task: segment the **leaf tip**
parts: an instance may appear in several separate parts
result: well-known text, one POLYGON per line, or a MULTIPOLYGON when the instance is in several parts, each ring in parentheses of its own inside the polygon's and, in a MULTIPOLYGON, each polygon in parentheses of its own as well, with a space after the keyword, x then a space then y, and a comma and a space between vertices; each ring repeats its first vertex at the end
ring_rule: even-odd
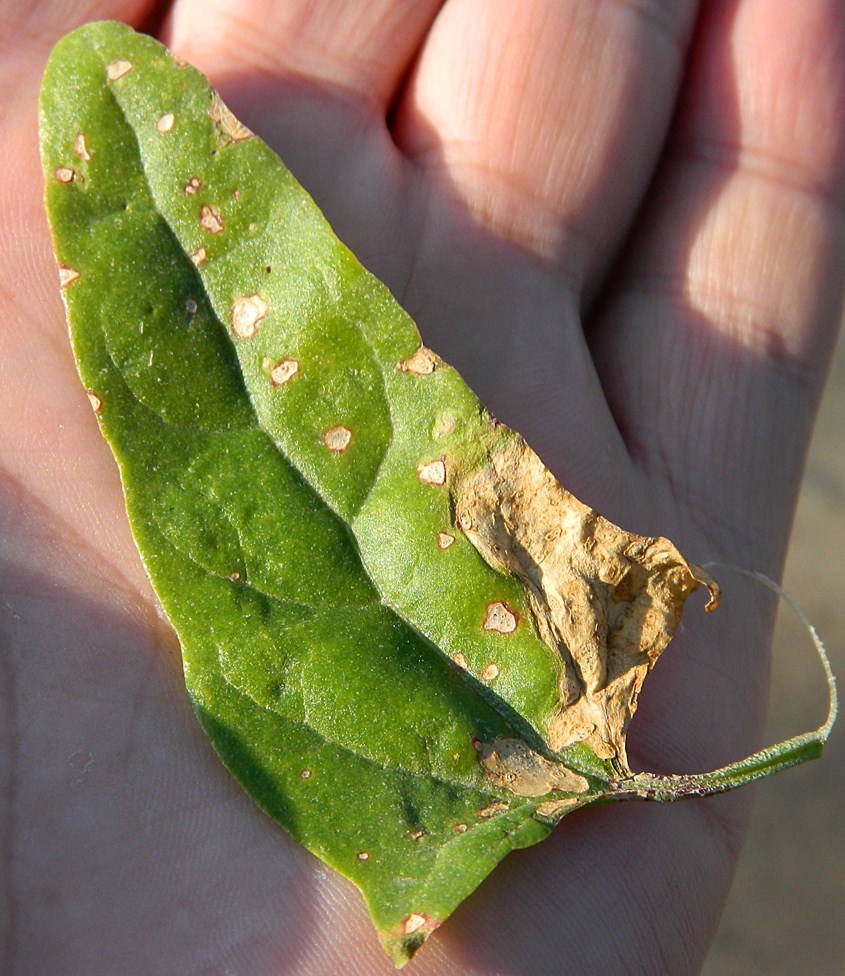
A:
POLYGON ((411 913, 400 923, 399 927, 380 934, 381 943, 384 950, 391 959, 397 969, 405 966, 428 938, 441 924, 440 920, 433 919, 423 913, 411 913))

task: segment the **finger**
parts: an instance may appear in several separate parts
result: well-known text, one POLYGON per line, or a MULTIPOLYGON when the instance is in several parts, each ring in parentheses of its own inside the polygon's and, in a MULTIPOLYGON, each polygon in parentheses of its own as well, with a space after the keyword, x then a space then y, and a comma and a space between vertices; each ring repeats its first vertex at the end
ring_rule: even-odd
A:
POLYGON ((181 0, 175 4, 166 32, 169 43, 199 68, 223 76, 250 72, 268 81, 295 80, 335 94, 338 100, 360 104, 384 118, 397 88, 443 0, 417 0, 413 3, 396 0, 373 0, 365 4, 352 0, 288 0, 282 4, 269 0, 181 0))
POLYGON ((680 2, 604 0, 588 4, 566 0, 449 0, 434 26, 397 115, 395 135, 401 148, 422 168, 443 180, 480 225, 563 269, 577 292, 601 268, 639 199, 663 139, 681 74, 684 52, 696 5, 690 0, 680 2))
POLYGON ((395 113, 394 138, 431 186, 414 275, 403 293, 410 306, 422 310, 426 338, 457 368, 504 422, 518 429, 568 487, 605 511, 618 490, 620 446, 577 319, 581 293, 598 276, 642 193, 671 111, 695 3, 605 1, 587 4, 566 0, 448 0, 434 25, 395 113), (439 268, 437 293, 422 294, 428 268, 439 268), (519 274, 531 287, 519 288, 519 274))
POLYGON ((94 0, 84 5, 69 5, 61 0, 22 0, 0 4, 0 68, 5 72, 16 66, 28 68, 32 75, 40 78, 49 51, 62 35, 70 32, 85 22, 111 19, 131 24, 140 29, 146 24, 155 20, 168 4, 165 0, 94 0))
POLYGON ((404 162, 395 150, 385 120, 396 92, 443 0, 374 0, 365 4, 354 0, 212 0, 178 0, 164 32, 164 40, 181 56, 207 74, 238 117, 268 141, 326 214, 340 237, 351 246, 362 262, 397 290, 406 271, 407 254, 398 235, 404 162))
POLYGON ((675 139, 631 245, 621 280, 601 315, 596 350, 615 413, 631 449, 654 482, 692 514, 717 555, 773 573, 779 570, 810 425, 841 310, 845 253, 845 129, 845 8, 836 0, 786 0, 776 6, 763 0, 708 5, 675 139))

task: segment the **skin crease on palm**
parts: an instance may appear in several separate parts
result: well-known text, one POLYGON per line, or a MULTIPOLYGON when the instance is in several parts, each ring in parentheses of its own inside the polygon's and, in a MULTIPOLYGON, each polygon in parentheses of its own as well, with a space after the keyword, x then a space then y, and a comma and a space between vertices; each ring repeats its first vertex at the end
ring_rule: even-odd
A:
MULTIPOLYGON (((809 433, 840 316, 845 245, 845 10, 839 0, 357 0, 113 0, 0 0, 0 138, 5 162, 0 183, 2 664, 0 683, 0 971, 11 976, 141 975, 374 976, 394 971, 380 949, 358 893, 269 822, 229 778, 199 730, 183 690, 177 642, 158 610, 128 533, 116 471, 74 371, 43 208, 36 126, 37 87, 50 49, 59 36, 87 20, 113 18, 150 31, 209 76, 236 114, 279 152, 348 244, 416 318, 426 341, 458 369, 499 418, 520 430, 567 487, 629 530, 668 535, 696 562, 718 559, 779 575, 809 433)), ((724 901, 747 818, 751 790, 672 806, 628 803, 572 814, 543 845, 510 856, 421 951, 409 970, 419 976, 698 973, 724 901)), ((723 573, 724 606, 711 618, 693 598, 680 632, 647 684, 628 740, 633 766, 660 772, 699 771, 740 757, 759 745, 767 686, 771 603, 747 583, 723 573)))

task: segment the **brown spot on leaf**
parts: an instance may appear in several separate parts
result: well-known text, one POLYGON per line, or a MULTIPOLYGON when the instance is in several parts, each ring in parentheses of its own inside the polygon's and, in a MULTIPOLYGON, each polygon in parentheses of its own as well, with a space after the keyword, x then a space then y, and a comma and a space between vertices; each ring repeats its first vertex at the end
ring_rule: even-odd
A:
POLYGON ((361 862, 365 862, 369 860, 370 856, 369 852, 365 851, 362 851, 357 853, 357 859, 361 862))
POLYGON ((207 260, 207 249, 204 247, 199 247, 192 252, 191 259, 195 266, 199 267, 201 265, 207 260))
POLYGON ((204 204, 199 208, 198 215, 199 222, 203 229, 210 234, 215 235, 220 233, 224 230, 224 226, 221 215, 218 211, 208 204, 204 204))
POLYGON ((447 412, 437 416, 432 432, 432 435, 435 440, 443 439, 453 433, 457 424, 457 420, 453 413, 447 412))
POLYGON ((312 771, 309 769, 303 769, 300 773, 301 778, 304 780, 310 779, 312 776, 312 771))
POLYGON ((441 459, 425 462, 419 465, 417 469, 417 476, 420 481, 427 484, 437 486, 444 485, 446 481, 446 469, 444 461, 441 459))
POLYGON ((242 578, 240 572, 234 571, 229 574, 229 580, 234 583, 240 582, 242 578))
POLYGON ((185 302, 185 308, 187 312, 191 315, 195 315, 198 310, 198 305, 196 301, 192 299, 187 299, 185 302))
POLYGON ((479 676, 480 680, 485 681, 491 681, 498 677, 500 672, 498 666, 494 663, 490 663, 482 670, 479 676))
POLYGON ((131 62, 127 60, 114 60, 108 64, 106 70, 108 82, 114 82, 122 78, 132 70, 133 66, 131 62))
POLYGON ((482 626, 483 630, 503 634, 510 634, 516 631, 519 621, 519 615, 514 611, 503 601, 495 601, 487 605, 485 617, 482 626))
POLYGON ((86 390, 89 402, 95 414, 99 414, 101 412, 103 404, 101 399, 94 391, 89 389, 90 390, 86 390))
POLYGON ((412 356, 398 363, 396 368, 401 371, 412 375, 419 376, 429 375, 433 373, 440 361, 438 357, 428 348, 421 346, 412 356))
POLYGON ((415 841, 419 841, 427 832, 423 829, 416 829, 409 832, 408 836, 415 841))
POLYGON ((467 659, 464 654, 460 652, 457 652, 452 655, 452 661, 457 665, 463 669, 467 669, 468 665, 467 659))
POLYGON ((645 677, 671 639, 687 596, 702 584, 711 591, 710 609, 717 603, 718 586, 707 573, 687 562, 669 540, 626 533, 572 496, 552 475, 522 439, 502 426, 486 463, 463 475, 456 471, 455 518, 472 544, 492 567, 519 577, 528 590, 539 636, 560 654, 560 706, 550 726, 549 746, 556 751, 576 742, 586 742, 601 759, 615 759, 627 770, 624 736, 645 677))
POLYGON ((479 810, 478 810, 476 815, 480 819, 491 819, 507 811, 508 807, 507 804, 500 802, 495 802, 484 808, 479 810))
POLYGON ((91 155, 88 146, 86 137, 84 133, 80 132, 77 135, 74 140, 73 147, 74 153, 83 161, 87 162, 91 160, 91 155))
POLYGON ((478 750, 480 762, 485 776, 490 783, 524 797, 537 797, 556 791, 576 794, 585 792, 589 785, 586 779, 560 763, 552 762, 533 750, 520 739, 498 739, 489 743, 480 742, 478 750))
POLYGON ((557 822, 565 815, 575 809, 583 803, 578 797, 568 797, 557 800, 546 801, 538 805, 535 812, 540 816, 557 822))
POLYGON ((443 532, 438 532, 436 537, 438 548, 442 550, 448 549, 455 541, 455 537, 449 533, 443 532))
POLYGON ((343 453, 348 447, 352 439, 352 432, 347 428, 341 425, 327 429, 323 434, 323 443, 332 453, 339 454, 343 453))
POLYGON ((425 927, 427 920, 427 916, 420 914, 411 914, 404 920, 402 928, 405 935, 410 935, 425 927))
POLYGON ((268 303, 259 295, 255 294, 238 298, 230 308, 230 324, 233 334, 240 338, 252 338, 257 332, 261 323, 268 313, 268 303))
POLYGON ((196 177, 191 177, 185 185, 184 188, 184 193, 190 196, 195 195, 202 187, 202 183, 200 179, 196 177))
POLYGON ((73 182, 77 175, 75 170, 71 167, 66 166, 62 166, 55 169, 53 174, 56 181, 60 184, 67 185, 73 182))
POLYGON ((465 823, 456 823, 453 828, 454 831, 460 834, 466 833, 468 829, 468 825, 465 823))
POLYGON ((175 124, 175 117, 173 113, 165 113, 158 118, 156 125, 157 131, 162 134, 172 131, 175 124))
POLYGON ((290 381, 299 371, 300 365, 298 360, 291 358, 285 358, 274 365, 271 360, 268 369, 270 381, 274 387, 278 387, 283 385, 290 381))
POLYGON ((63 290, 76 281, 82 276, 79 271, 65 264, 59 264, 59 273, 60 289, 63 290))
POLYGON ((242 141, 252 138, 254 134, 234 116, 217 93, 214 93, 212 103, 208 113, 221 135, 225 145, 242 141))

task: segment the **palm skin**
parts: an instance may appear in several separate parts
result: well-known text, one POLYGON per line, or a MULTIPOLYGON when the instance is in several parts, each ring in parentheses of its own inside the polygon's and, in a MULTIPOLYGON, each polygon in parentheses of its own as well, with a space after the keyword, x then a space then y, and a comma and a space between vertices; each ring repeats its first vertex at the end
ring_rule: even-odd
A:
MULTIPOLYGON (((40 74, 54 40, 86 19, 115 18, 149 29, 208 74, 237 114, 281 153, 347 243, 414 315, 428 344, 454 364, 499 418, 520 430, 569 489, 630 530, 670 535, 693 560, 724 559, 777 575, 782 564, 802 461, 842 303, 845 80, 845 14, 837 0, 731 0, 698 6, 691 0, 411 0, 174 0, 96 0, 70 15, 60 0, 0 0, 0 129, 8 167, 0 189, 0 299, 2 311, 2 676, 0 710, 2 929, 0 969, 11 976, 41 974, 388 974, 358 894, 266 820, 231 781, 199 731, 181 685, 178 647, 152 596, 126 526, 117 474, 74 373, 41 202, 34 113, 40 74)), ((542 846, 511 856, 433 939, 412 965, 421 976, 697 973, 726 894, 747 814, 746 794, 668 807, 628 804, 573 814, 542 846)), ((684 627, 647 685, 629 742, 633 765, 659 771, 694 771, 727 762, 756 746, 764 707, 771 606, 742 583, 726 579, 730 596, 712 621, 690 606, 684 627)))

